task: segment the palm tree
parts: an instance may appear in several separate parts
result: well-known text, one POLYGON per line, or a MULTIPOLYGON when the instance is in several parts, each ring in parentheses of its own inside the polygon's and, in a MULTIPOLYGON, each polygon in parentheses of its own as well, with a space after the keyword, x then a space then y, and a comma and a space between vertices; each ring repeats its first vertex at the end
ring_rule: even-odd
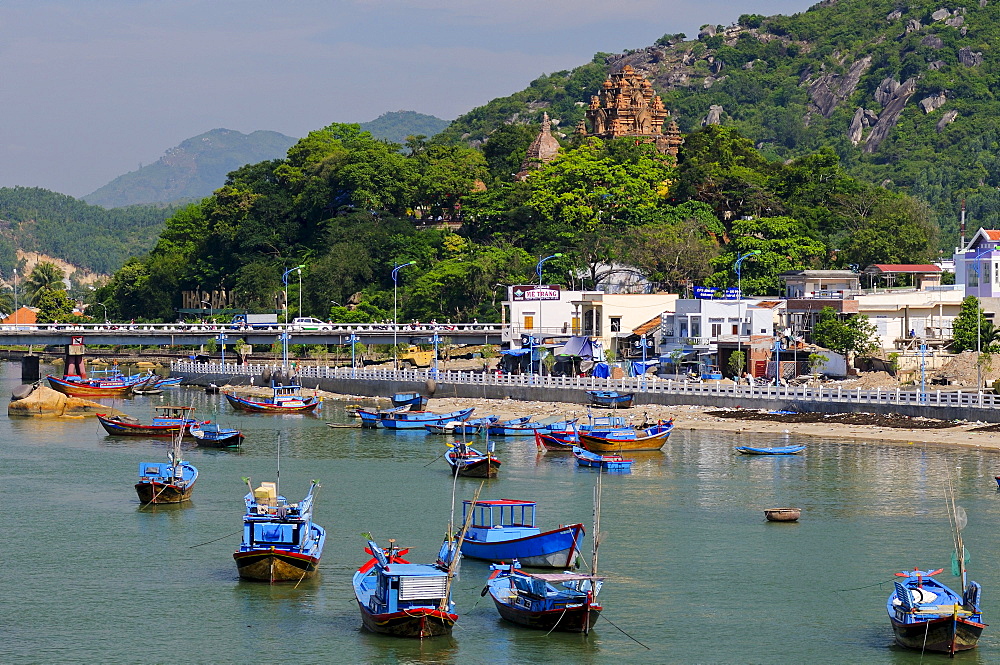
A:
POLYGON ((13 290, 8 287, 0 291, 0 313, 6 315, 13 312, 14 306, 13 290))
POLYGON ((50 291, 65 290, 64 271, 52 262, 40 262, 34 268, 24 283, 23 292, 28 303, 34 304, 41 294, 50 291))

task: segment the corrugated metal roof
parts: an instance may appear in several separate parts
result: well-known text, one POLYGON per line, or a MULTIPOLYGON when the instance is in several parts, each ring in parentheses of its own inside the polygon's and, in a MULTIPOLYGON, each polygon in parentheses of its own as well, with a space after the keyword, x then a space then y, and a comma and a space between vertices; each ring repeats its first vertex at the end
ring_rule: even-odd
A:
POLYGON ((633 329, 633 334, 640 336, 647 334, 660 326, 661 322, 661 318, 658 314, 658 316, 640 325, 633 329))
POLYGON ((939 273, 943 270, 939 266, 926 264, 874 264, 865 269, 866 273, 871 272, 894 273, 930 273, 935 272, 939 273))

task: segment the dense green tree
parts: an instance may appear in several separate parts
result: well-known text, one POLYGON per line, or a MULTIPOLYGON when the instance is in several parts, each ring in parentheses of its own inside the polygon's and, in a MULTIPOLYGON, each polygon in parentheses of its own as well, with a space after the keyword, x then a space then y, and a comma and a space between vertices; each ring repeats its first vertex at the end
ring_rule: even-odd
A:
POLYGON ((874 353, 879 346, 877 339, 877 330, 867 317, 862 315, 852 315, 843 320, 832 307, 825 307, 820 312, 819 319, 814 326, 811 334, 813 343, 845 356, 848 360, 851 354, 861 355, 874 353))
POLYGON ((49 262, 39 262, 33 269, 21 286, 26 303, 37 307, 40 298, 47 293, 55 291, 65 291, 66 287, 64 282, 65 274, 63 270, 53 263, 49 262))
POLYGON ((1000 344, 993 344, 994 330, 993 325, 989 322, 979 304, 979 300, 974 296, 966 296, 962 302, 960 312, 953 322, 953 339, 950 350, 956 353, 964 351, 980 351, 990 353, 1000 351, 1000 344))
POLYGON ((65 322, 73 317, 73 310, 76 302, 68 296, 64 290, 45 290, 38 293, 34 305, 40 309, 36 316, 39 323, 65 322))

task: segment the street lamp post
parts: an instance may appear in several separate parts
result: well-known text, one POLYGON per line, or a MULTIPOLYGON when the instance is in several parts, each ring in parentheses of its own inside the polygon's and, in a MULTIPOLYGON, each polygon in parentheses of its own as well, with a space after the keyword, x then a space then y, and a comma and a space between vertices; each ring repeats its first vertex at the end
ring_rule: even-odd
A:
MULTIPOLYGON (((536 271, 538 279, 538 286, 542 287, 542 276, 543 264, 550 259, 561 257, 562 253, 556 253, 540 259, 536 266, 536 271)), ((538 318, 539 344, 544 343, 544 333, 542 327, 542 300, 538 300, 538 318)), ((529 369, 533 369, 533 361, 534 351, 532 346, 532 355, 529 359, 529 369)), ((539 366, 539 374, 541 374, 541 366, 539 366)))
POLYGON ((228 337, 225 333, 221 333, 215 337, 219 341, 221 350, 221 363, 224 368, 225 362, 225 343, 228 339, 228 337))
POLYGON ((279 334, 279 338, 282 343, 282 348, 283 364, 282 366, 284 371, 287 371, 288 363, 288 345, 291 335, 286 331, 284 331, 279 334))
POLYGON ((95 303, 101 305, 104 310, 104 320, 106 326, 108 323, 108 318, 106 306, 104 303, 95 303))
POLYGON ((636 346, 640 347, 642 351, 642 377, 643 385, 645 385, 645 378, 647 366, 646 367, 647 357, 647 348, 652 348, 653 344, 653 340, 647 338, 647 335, 642 335, 636 343, 636 346))
POLYGON ((209 301, 201 301, 200 304, 209 306, 210 312, 210 323, 213 321, 214 317, 214 309, 212 305, 209 301))
POLYGON ((16 266, 13 270, 13 283, 14 305, 14 321, 16 325, 16 319, 18 308, 17 275, 17 271, 16 266))
MULTIPOLYGON (((980 297, 976 296, 977 318, 977 358, 976 362, 977 372, 977 391, 982 390, 981 361, 981 334, 982 314, 980 297)), ((980 295, 982 292, 981 257, 985 254, 993 251, 993 248, 986 248, 975 255, 974 260, 976 261, 977 291, 980 295)))
POLYGON ((359 339, 356 334, 352 333, 348 339, 351 345, 352 373, 351 371, 352 380, 356 375, 356 344, 359 339))
POLYGON ((394 298, 393 331, 393 349, 394 369, 398 370, 397 332, 397 304, 398 282, 398 273, 400 269, 408 266, 415 265, 414 260, 406 263, 395 265, 391 273, 392 279, 394 283, 394 298))
POLYGON ((440 340, 439 335, 435 332, 432 338, 433 348, 434 346, 433 369, 433 377, 436 379, 438 375, 438 347, 440 340))
MULTIPOLYGON (((283 292, 284 294, 284 322, 287 326, 288 320, 288 316, 287 287, 288 286, 287 277, 291 272, 298 270, 301 278, 301 269, 306 266, 303 264, 291 268, 285 271, 282 276, 282 282, 284 286, 283 292)), ((301 287, 300 289, 300 296, 301 294, 301 287)))
MULTIPOLYGON (((742 315, 743 309, 743 297, 741 285, 741 264, 743 260, 751 256, 760 255, 762 250, 752 250, 738 257, 735 262, 735 270, 737 274, 738 284, 738 321, 737 336, 738 340, 737 353, 742 354, 741 344, 743 321, 742 315)), ((739 384, 740 377, 737 377, 736 383, 739 384)), ((748 363, 743 366, 746 367, 748 363)))
POLYGON ((299 299, 297 314, 299 317, 303 316, 302 309, 302 276, 301 266, 297 269, 299 285, 298 292, 298 301, 299 299))

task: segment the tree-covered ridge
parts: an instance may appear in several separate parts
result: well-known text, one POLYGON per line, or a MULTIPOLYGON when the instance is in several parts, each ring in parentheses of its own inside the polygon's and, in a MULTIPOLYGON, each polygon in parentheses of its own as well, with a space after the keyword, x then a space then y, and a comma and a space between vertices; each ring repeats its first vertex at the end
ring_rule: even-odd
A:
POLYGON ((72 197, 38 188, 15 187, 0 189, 0 276, 10 281, 15 263, 15 249, 31 251, 57 257, 89 271, 106 275, 119 268, 128 257, 146 252, 153 247, 166 219, 174 209, 155 206, 133 206, 108 210, 101 207, 87 204, 72 197))
POLYGON ((347 321, 388 320, 398 308, 398 319, 497 320, 505 286, 536 279, 534 267, 540 256, 561 254, 545 264, 545 279, 579 288, 598 288, 614 271, 625 271, 664 289, 682 291, 695 283, 732 285, 734 260, 743 252, 760 250, 755 260, 743 265, 742 284, 749 293, 776 294, 778 271, 880 262, 922 262, 930 258, 935 237, 924 206, 908 196, 847 177, 832 150, 789 161, 770 161, 734 129, 713 125, 688 136, 678 159, 658 153, 653 145, 622 139, 607 142, 594 138, 571 140, 555 159, 515 183, 489 171, 524 159, 523 132, 503 129, 499 132, 512 154, 486 150, 410 139, 406 147, 376 139, 356 125, 335 124, 310 133, 289 150, 286 158, 241 167, 212 196, 173 215, 149 256, 129 261, 96 296, 116 318, 173 318, 182 290, 227 290, 247 309, 274 310, 284 271, 303 264, 301 294, 296 279, 288 284, 290 315, 315 315, 347 321), (441 217, 463 223, 458 233, 423 222, 441 217), (393 267, 407 264, 393 283, 393 267))
POLYGON ((832 147, 848 174, 914 195, 929 205, 933 222, 944 230, 938 241, 945 250, 957 242, 957 209, 965 198, 972 221, 988 227, 1000 223, 1000 178, 997 167, 1000 139, 993 120, 1000 112, 1000 56, 992 46, 1000 37, 1000 4, 966 0, 952 3, 842 0, 822 3, 794 16, 744 15, 734 27, 707 26, 696 40, 669 34, 650 47, 616 55, 597 54, 594 61, 571 71, 541 76, 525 90, 491 102, 457 119, 438 140, 485 141, 503 124, 535 121, 543 110, 555 118, 562 133, 571 133, 606 74, 628 64, 648 76, 684 132, 696 130, 715 110, 721 124, 739 129, 769 159, 793 159, 832 147))
POLYGON ((373 137, 400 144, 404 144, 409 136, 416 136, 433 137, 449 126, 450 122, 433 116, 410 111, 402 110, 384 113, 374 120, 360 124, 361 129, 370 133, 373 137))

